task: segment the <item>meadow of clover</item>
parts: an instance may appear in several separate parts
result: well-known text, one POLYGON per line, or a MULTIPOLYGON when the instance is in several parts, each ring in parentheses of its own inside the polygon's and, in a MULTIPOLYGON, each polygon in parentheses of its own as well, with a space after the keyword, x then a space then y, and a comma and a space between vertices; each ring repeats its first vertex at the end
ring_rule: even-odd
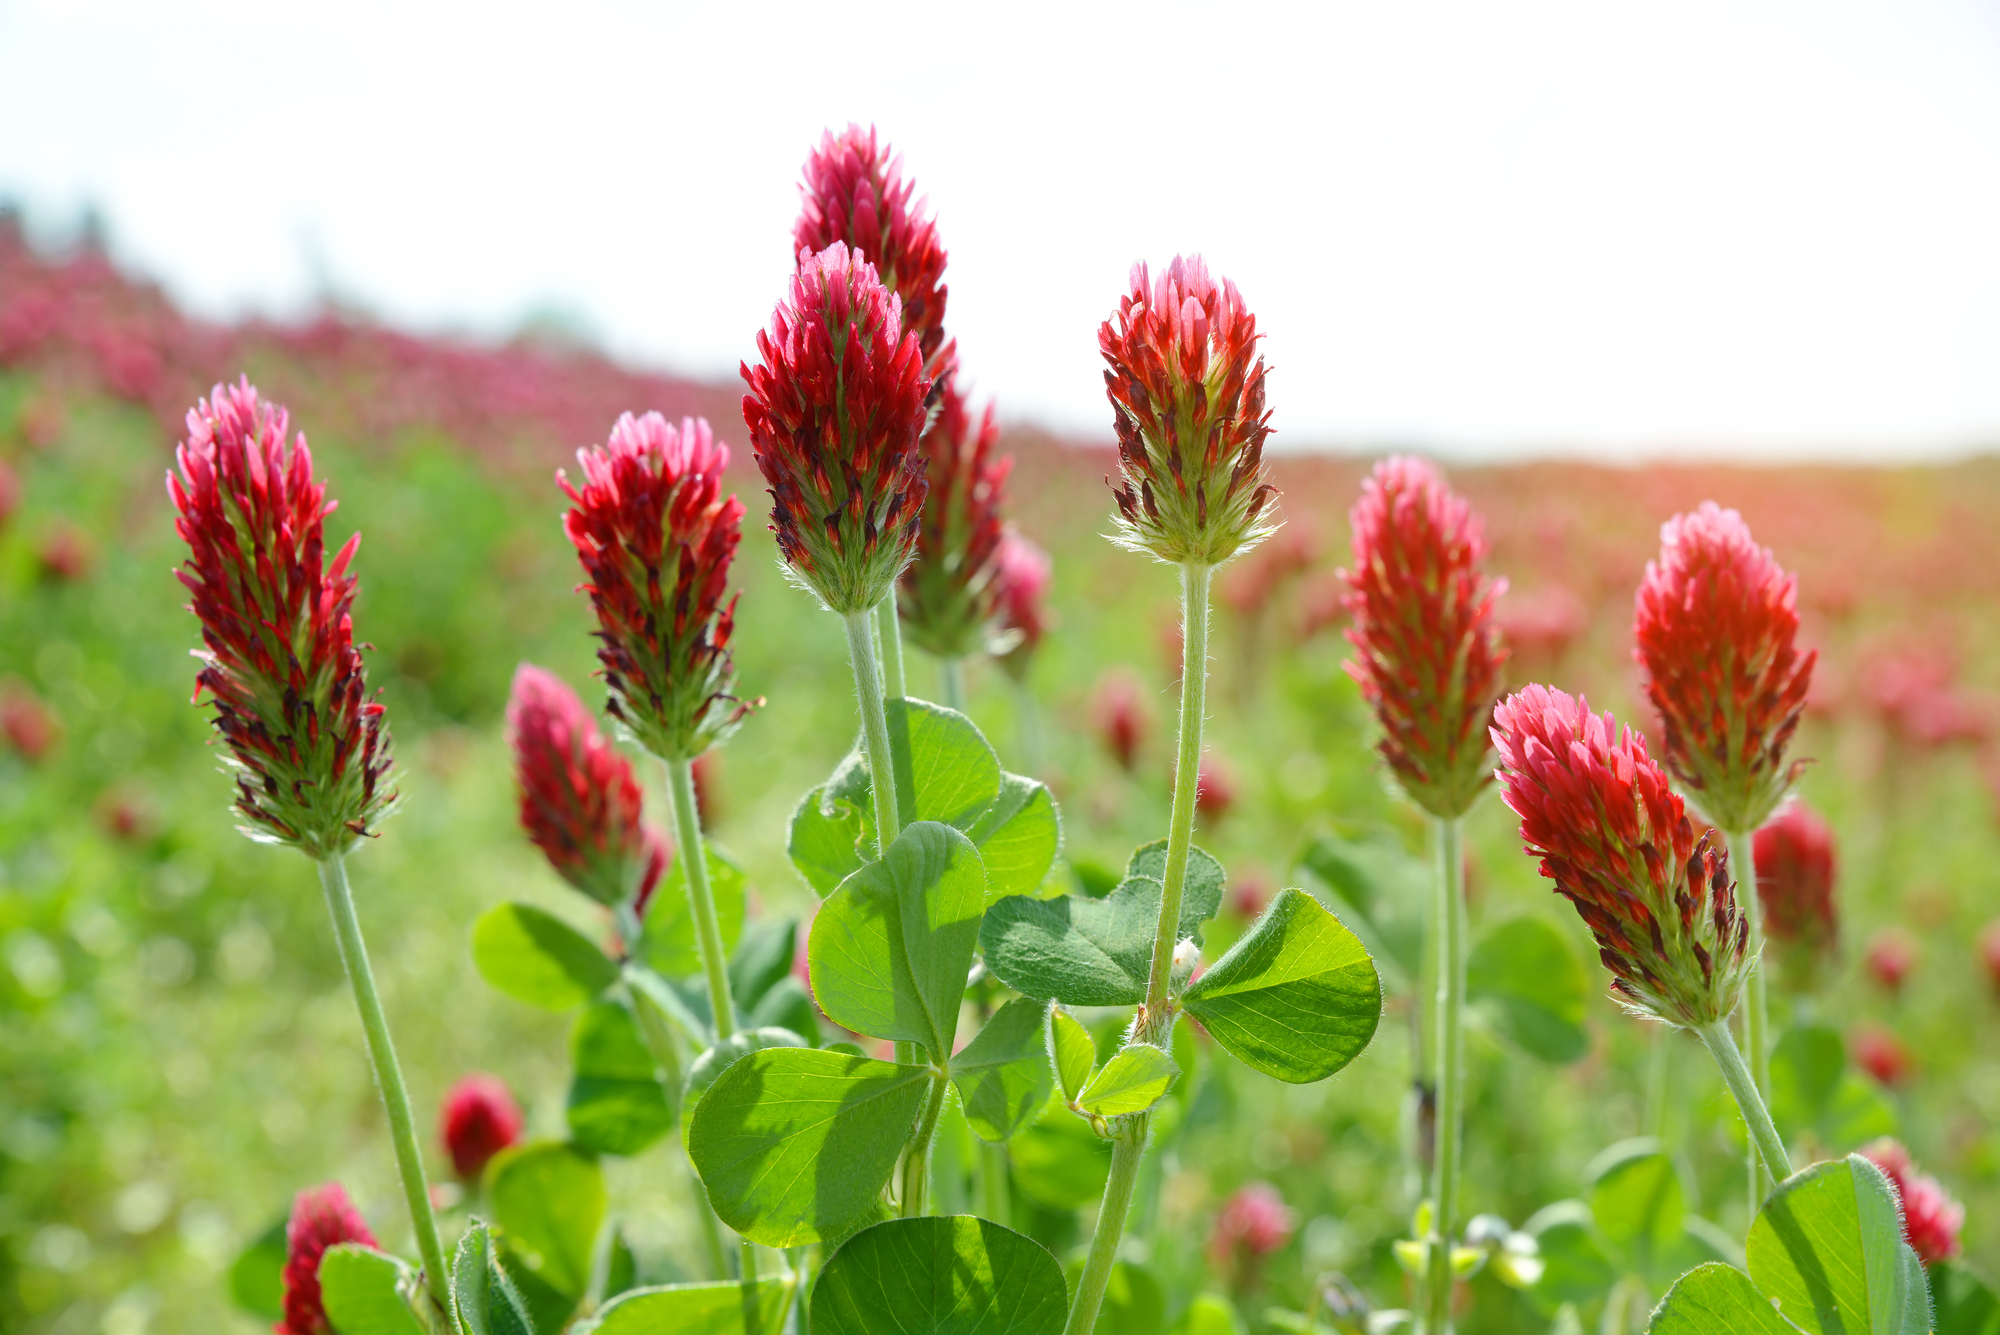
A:
POLYGON ((2000 579, 2000 467, 1484 466, 1283 452, 1287 375, 1262 364, 1255 301, 1195 256, 1145 256, 1103 299, 1104 438, 1079 443, 1002 425, 952 341, 946 235, 875 131, 829 132, 803 165, 792 282, 742 318, 742 380, 711 384, 631 371, 548 332, 493 346, 406 335, 339 311, 303 325, 202 323, 95 251, 41 252, 0 212, 0 1328, 25 1332, 668 1333, 1873 1332, 2000 1332, 2000 579))

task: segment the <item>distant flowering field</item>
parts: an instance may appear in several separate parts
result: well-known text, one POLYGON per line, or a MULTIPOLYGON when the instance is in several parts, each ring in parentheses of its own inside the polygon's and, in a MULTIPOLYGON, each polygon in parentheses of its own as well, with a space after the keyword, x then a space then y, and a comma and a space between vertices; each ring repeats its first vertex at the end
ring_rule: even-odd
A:
POLYGON ((741 383, 678 381, 531 336, 499 347, 401 335, 350 313, 295 326, 203 324, 96 253, 41 254, 0 214, 0 1330, 849 1332, 880 1329, 1138 1332, 2000 1330, 2000 554, 2000 465, 1881 469, 1511 465, 1285 452, 1290 371, 1262 365, 1254 300, 1194 258, 1154 257, 1104 294, 1105 435, 1072 442, 1005 425, 951 338, 942 225, 872 130, 828 134, 804 167, 795 278, 744 321, 741 383))

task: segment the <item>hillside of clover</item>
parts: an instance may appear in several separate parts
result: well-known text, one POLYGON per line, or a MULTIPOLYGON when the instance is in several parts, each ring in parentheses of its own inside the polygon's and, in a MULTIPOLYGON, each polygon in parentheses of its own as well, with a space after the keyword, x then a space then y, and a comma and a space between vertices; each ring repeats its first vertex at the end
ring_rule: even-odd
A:
POLYGON ((53 251, 0 210, 0 1321, 23 1335, 272 1330, 281 1335, 1382 1335, 2000 1334, 2000 462, 1911 467, 1511 464, 1287 452, 1286 414, 1306 369, 1265 365, 1256 301, 1197 254, 1139 256, 1096 331, 1107 428, 1089 441, 1013 426, 953 337, 947 218, 877 130, 848 126, 805 146, 797 216, 756 221, 797 257, 791 280, 742 317, 742 375, 728 384, 630 370, 554 328, 491 343, 401 332, 343 308, 300 322, 200 320, 88 241, 53 251))

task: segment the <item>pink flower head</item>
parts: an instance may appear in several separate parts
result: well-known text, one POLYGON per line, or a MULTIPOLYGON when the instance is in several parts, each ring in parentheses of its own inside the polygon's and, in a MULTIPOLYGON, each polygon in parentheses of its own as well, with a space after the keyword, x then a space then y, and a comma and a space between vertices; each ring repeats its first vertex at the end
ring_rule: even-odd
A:
POLYGON ((607 445, 578 451, 585 482, 580 490, 558 472, 558 482, 573 504, 563 522, 590 582, 584 584, 599 618, 599 659, 612 695, 607 707, 649 751, 667 760, 691 760, 727 736, 756 703, 737 700, 730 648, 736 598, 723 599, 745 509, 737 497, 720 494, 729 454, 702 419, 685 419, 678 431, 656 412, 635 419, 628 412, 616 422, 607 445))
POLYGON ((1643 737, 1628 726, 1621 732, 1610 714, 1592 715, 1585 699, 1533 684, 1499 703, 1491 736, 1499 752, 1502 797, 1519 818, 1528 853, 1541 857, 1541 871, 1576 908, 1600 946, 1600 958, 1614 976, 1612 990, 1630 1010, 1690 1027, 1711 1023, 1733 1012, 1753 962, 1746 954, 1748 923, 1736 902, 1724 852, 1707 833, 1697 841, 1683 804, 1664 772, 1648 755, 1643 737))
POLYGON ((1864 952, 1864 967, 1877 983, 1891 993, 1899 993, 1917 961, 1918 945, 1903 929, 1891 927, 1877 932, 1870 940, 1864 952))
POLYGON ((1979 960, 1990 982, 1996 990, 2000 992, 2000 920, 1995 920, 1982 929, 1977 944, 1979 960))
POLYGON ((1114 671, 1106 674, 1098 685, 1093 706, 1096 728, 1104 744, 1123 769, 1131 771, 1150 726, 1150 719, 1139 682, 1128 673, 1114 671))
POLYGON ((1908 1052, 1894 1032, 1878 1024, 1860 1026, 1850 1037, 1855 1063, 1882 1085, 1892 1087, 1900 1085, 1910 1074, 1911 1060, 1908 1052))
POLYGON ((1256 322, 1233 283, 1225 279, 1218 285, 1199 256, 1176 257, 1155 281, 1145 263, 1135 265, 1116 313, 1099 328, 1099 344, 1119 442, 1118 543, 1170 563, 1217 566, 1276 531, 1270 507, 1278 491, 1267 479, 1262 450, 1270 431, 1265 403, 1265 365, 1257 353, 1256 322))
POLYGON ((1759 827, 1795 781, 1803 763, 1785 764, 1784 753, 1804 711, 1816 654, 1797 649, 1796 579, 1781 568, 1768 549, 1758 546, 1739 513, 1705 502, 1692 513, 1677 515, 1662 526, 1660 556, 1648 565, 1636 597, 1635 655, 1644 669, 1647 695, 1663 721, 1665 761, 1701 808, 1723 831, 1744 832, 1759 827))
POLYGON ((1758 889, 1767 937, 1783 953, 1789 969, 1801 983, 1810 983, 1815 966, 1831 953, 1837 940, 1837 917, 1833 895, 1836 865, 1833 831, 1824 819, 1796 797, 1786 803, 1753 837, 1758 889))
POLYGON ((740 368, 750 391, 742 402, 757 461, 773 499, 772 525, 782 557, 797 578, 836 612, 846 614, 874 607, 893 587, 916 547, 926 493, 926 461, 918 440, 925 427, 930 386, 917 336, 902 329, 900 302, 882 284, 873 265, 853 256, 837 241, 816 255, 803 256, 786 300, 777 307, 769 330, 758 333, 759 366, 740 368))
POLYGON ((273 1327, 274 1335, 329 1335, 333 1330, 322 1303, 319 1269, 325 1251, 340 1243, 356 1243, 373 1248, 377 1241, 339 1183, 330 1183, 298 1193, 287 1229, 287 1257, 282 1273, 284 1319, 273 1327))
POLYGON ((47 705, 23 682, 0 683, 0 733, 13 748, 31 762, 40 760, 52 750, 61 737, 61 727, 47 705))
POLYGON ((294 846, 317 858, 343 852, 395 806, 390 740, 381 705, 368 698, 362 659, 353 639, 351 609, 358 581, 348 570, 360 540, 356 533, 328 564, 323 557, 323 520, 336 507, 326 500, 302 432, 288 450, 286 411, 261 399, 245 378, 235 387, 218 386, 187 415, 188 437, 176 452, 180 472, 166 478, 179 534, 190 546, 190 559, 176 574, 190 592, 205 644, 195 697, 208 690, 238 789, 236 805, 250 837, 294 846))
POLYGON ((992 456, 1000 432, 991 404, 976 421, 955 377, 946 382, 939 419, 922 438, 928 485, 914 557, 901 576, 898 593, 900 614, 911 639, 922 649, 940 658, 962 658, 983 650, 997 611, 999 559, 1006 529, 1001 514, 1004 484, 1013 464, 1012 456, 992 456))
POLYGON ((1883 1138, 1862 1149, 1861 1153, 1877 1165, 1895 1186, 1902 1203, 1906 1239, 1926 1267, 1960 1254, 1964 1207, 1946 1193, 1935 1177, 1917 1172, 1906 1149, 1892 1138, 1883 1138))
POLYGON ((927 201, 914 197, 914 183, 903 179, 901 158, 880 141, 875 129, 851 125, 840 135, 828 130, 806 162, 801 190, 804 205, 793 232, 793 250, 816 255, 837 242, 845 244, 856 256, 873 264, 882 284, 902 301, 902 328, 917 338, 927 366, 939 361, 947 292, 943 280, 947 257, 932 218, 925 216, 927 201))
POLYGON ((507 712, 507 734, 514 754, 522 827, 562 878, 601 904, 618 905, 636 898, 653 857, 642 822, 643 793, 627 758, 599 728, 577 695, 555 675, 527 663, 518 667, 507 712))
POLYGON ((468 1181, 477 1180, 493 1156, 521 1141, 524 1125, 523 1115, 505 1083, 495 1076, 475 1073, 463 1077, 448 1091, 441 1110, 440 1133, 459 1178, 468 1181))
POLYGON ((1242 1186, 1227 1199, 1217 1217, 1209 1245, 1209 1255, 1218 1268, 1228 1272, 1233 1284, 1240 1288, 1251 1284, 1265 1259, 1285 1246, 1295 1229, 1296 1217, 1275 1188, 1261 1181, 1242 1186))
POLYGON ((1052 562, 1046 551, 1011 528, 1003 534, 996 557, 993 590, 999 634, 994 647, 999 650, 998 664, 1018 681, 1024 679, 1034 655, 1049 627, 1050 615, 1045 602, 1053 571, 1052 562))
POLYGON ((1494 626, 1494 605, 1506 584, 1487 579, 1481 566, 1487 550, 1480 519, 1425 461, 1398 455, 1377 463, 1350 515, 1354 569, 1340 572, 1348 588, 1344 602, 1354 621, 1345 635, 1356 651, 1346 666, 1382 724, 1381 753, 1410 799, 1437 817, 1463 815, 1492 777, 1485 733, 1505 656, 1494 626))

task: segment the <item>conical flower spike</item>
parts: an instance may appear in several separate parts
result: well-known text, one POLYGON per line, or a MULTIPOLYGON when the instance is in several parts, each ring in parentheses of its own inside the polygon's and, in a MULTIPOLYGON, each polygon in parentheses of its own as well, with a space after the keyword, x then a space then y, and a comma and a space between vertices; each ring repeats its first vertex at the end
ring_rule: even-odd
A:
POLYGON ((593 899, 610 907, 636 900, 648 880, 655 853, 642 822, 643 794, 627 759, 596 725, 589 711, 564 682, 542 669, 524 664, 517 671, 507 712, 507 735, 514 754, 522 827, 561 877, 593 899))
POLYGON ((1765 934, 1777 951, 1793 984, 1805 989, 1815 983, 1818 967, 1833 953, 1838 933, 1834 894, 1836 862, 1833 830, 1822 817, 1794 796, 1756 832, 1753 842, 1765 934))
POLYGON ((287 1228, 287 1258, 282 1271, 282 1300, 283 1320, 273 1327, 275 1335, 334 1335, 325 1310, 319 1277, 320 1262, 329 1248, 347 1242, 373 1247, 379 1244, 339 1183, 330 1183, 298 1194, 287 1228))
POLYGON ((817 255, 804 256, 768 331, 758 334, 759 366, 740 368, 749 389, 742 406, 758 463, 773 499, 772 524, 781 556, 796 578, 843 616, 871 609, 888 594, 915 550, 926 491, 925 460, 919 445, 932 381, 924 374, 918 337, 902 331, 899 301, 881 284, 872 265, 854 258, 837 242, 817 255))
POLYGON ((1004 484, 1013 464, 1012 457, 992 457, 999 430, 991 405, 977 420, 954 383, 946 385, 940 417, 923 437, 928 489, 915 555, 899 582, 899 610, 910 637, 922 649, 942 659, 963 658, 984 650, 996 609, 998 564, 1005 531, 1001 510, 1004 484))
POLYGON ((1275 488, 1267 480, 1262 448, 1269 433, 1264 362, 1257 354, 1256 322, 1233 283, 1213 281, 1199 256, 1174 259, 1155 281, 1144 263, 1136 265, 1115 316, 1100 327, 1099 343, 1119 441, 1120 482, 1113 487, 1119 510, 1116 542, 1174 564, 1218 565, 1275 531, 1275 488))
POLYGON ((1636 599, 1635 654, 1645 673, 1647 696, 1662 719, 1664 760, 1704 814, 1722 830, 1741 834, 1760 826, 1798 777, 1802 763, 1785 764, 1784 752, 1803 714, 1816 654, 1797 649, 1796 579, 1781 568, 1768 550, 1757 545, 1739 513, 1705 501, 1694 512, 1675 516, 1662 527, 1660 556, 1648 565, 1636 599))
POLYGON ((585 585, 599 619, 599 659, 612 694, 607 708, 647 750, 666 760, 692 759, 729 735, 754 703, 737 700, 731 648, 735 599, 723 600, 744 509, 737 497, 720 493, 729 453, 702 419, 685 419, 678 431, 657 413, 620 417, 606 445, 578 451, 585 482, 579 490, 560 472, 557 481, 573 503, 563 522, 589 580, 585 585))
POLYGON ((205 643, 195 695, 208 691, 237 787, 236 807, 251 838, 290 845, 317 859, 342 853, 395 806, 390 739, 380 704, 370 700, 350 615, 358 581, 348 570, 360 541, 357 533, 326 563, 322 521, 331 511, 302 432, 288 449, 286 410, 262 400, 245 378, 233 387, 218 386, 187 417, 188 434, 166 483, 191 557, 176 574, 190 591, 205 643))
POLYGON ((1533 684, 1503 701, 1494 712, 1502 796, 1519 818, 1528 853, 1541 857, 1541 871, 1577 909, 1599 945, 1601 959, 1614 976, 1612 990, 1629 1009, 1695 1029, 1733 1012, 1752 963, 1746 954, 1748 925, 1736 902, 1725 853, 1707 833, 1697 841, 1683 804, 1664 772, 1648 755, 1643 737, 1628 727, 1621 732, 1610 714, 1592 715, 1585 700, 1533 684))
POLYGON ((1428 812, 1446 820, 1463 814, 1492 777, 1486 731, 1505 656, 1494 622, 1494 603, 1506 585, 1487 579, 1481 566, 1487 551, 1479 518, 1425 461, 1394 456, 1377 464, 1350 514, 1354 568, 1339 572, 1348 589, 1343 600, 1354 621, 1347 635, 1356 652, 1346 665, 1384 729, 1379 749, 1407 795, 1428 812))
POLYGON ((879 140, 875 129, 851 125, 837 136, 829 130, 809 157, 804 170, 802 212, 794 228, 793 250, 817 255, 838 241, 874 266, 882 284, 902 300, 902 328, 917 338, 926 364, 936 369, 943 347, 947 289, 942 281, 947 259, 932 218, 925 216, 926 200, 914 197, 914 184, 903 178, 901 159, 879 140))

